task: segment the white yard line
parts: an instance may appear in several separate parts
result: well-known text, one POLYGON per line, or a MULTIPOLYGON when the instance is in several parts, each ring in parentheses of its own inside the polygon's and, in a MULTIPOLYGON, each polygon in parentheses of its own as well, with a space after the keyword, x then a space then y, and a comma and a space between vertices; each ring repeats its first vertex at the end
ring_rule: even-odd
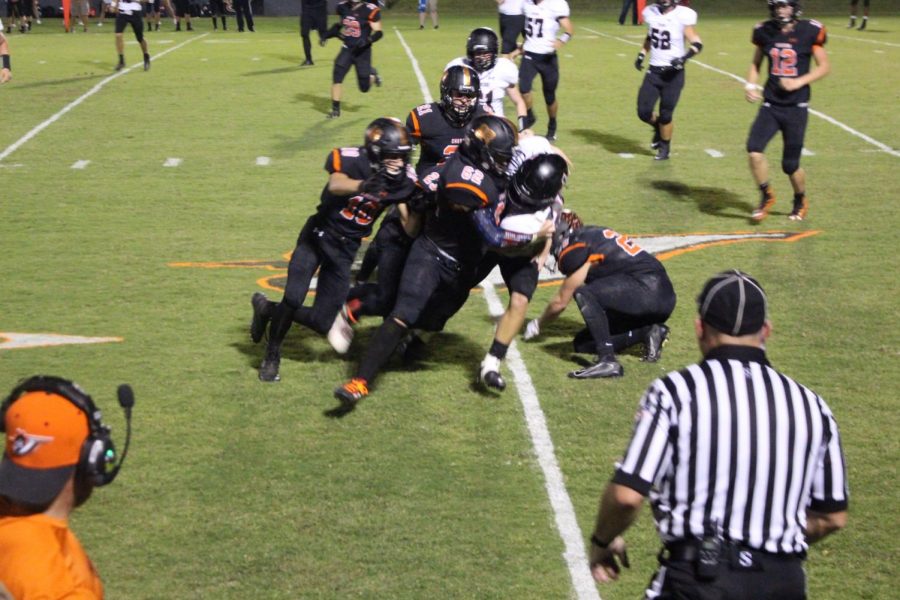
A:
MULTIPOLYGON (((563 555, 567 565, 576 597, 580 600, 601 600, 590 572, 582 534, 577 521, 573 505, 566 489, 563 475, 556 459, 554 447, 540 402, 526 366, 514 341, 509 347, 506 362, 512 374, 523 410, 535 453, 545 479, 545 485, 559 533, 565 548, 563 555)), ((424 76, 412 51, 399 31, 393 28, 410 60, 426 103, 433 102, 424 76)), ((490 314, 496 318, 503 314, 504 308, 492 284, 487 279, 481 284, 490 314)))
MULTIPOLYGON (((85 93, 64 107, 58 112, 32 129, 19 139, 0 153, 0 161, 2 161, 26 143, 35 137, 42 131, 58 120, 64 115, 98 92, 109 83, 119 77, 137 68, 143 68, 143 62, 137 62, 132 66, 117 72, 105 78, 98 83, 85 93)), ((150 59, 153 61, 187 44, 202 38, 210 34, 202 34, 157 54, 150 59)))
POLYGON ((900 47, 900 44, 896 43, 853 37, 840 35, 836 35, 829 32, 828 34, 828 38, 833 39, 839 39, 860 42, 874 44, 879 45, 883 45, 891 47, 900 47))
MULTIPOLYGON (((858 131, 847 125, 821 112, 810 108, 809 113, 816 116, 877 147, 884 152, 893 156, 900 157, 900 150, 895 149, 863 133, 858 131)), ((694 58, 690 61, 697 65, 735 80, 743 84, 749 83, 745 79, 735 74, 714 67, 694 58)), ((600 35, 600 36, 634 46, 640 46, 640 43, 625 39, 621 37, 603 33, 586 27, 581 27, 583 30, 600 35)))

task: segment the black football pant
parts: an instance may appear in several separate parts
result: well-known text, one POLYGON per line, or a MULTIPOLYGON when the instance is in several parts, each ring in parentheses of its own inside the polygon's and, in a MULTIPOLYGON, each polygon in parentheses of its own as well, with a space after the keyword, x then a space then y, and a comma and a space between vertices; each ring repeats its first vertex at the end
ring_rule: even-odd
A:
POLYGON ((759 111, 749 133, 747 144, 747 151, 751 153, 762 153, 769 142, 778 131, 782 131, 783 141, 782 169, 785 174, 792 175, 799 167, 808 119, 808 107, 795 105, 787 106, 782 106, 764 102, 759 111))
POLYGON ((665 322, 674 310, 676 296, 670 280, 664 272, 634 274, 622 273, 591 280, 576 290, 576 300, 587 325, 587 331, 579 332, 573 341, 576 351, 584 351, 584 345, 588 338, 593 341, 595 351, 601 356, 607 356, 614 351, 620 351, 629 345, 643 341, 643 335, 636 335, 633 331, 665 322))
POLYGON ((507 54, 515 50, 518 44, 518 38, 523 35, 526 20, 524 14, 520 15, 508 15, 500 13, 499 18, 500 35, 502 39, 501 54, 507 54))
POLYGON ((639 91, 637 101, 637 113, 641 121, 651 124, 655 105, 659 100, 659 123, 663 125, 670 123, 673 118, 673 114, 685 82, 684 70, 651 66, 645 76, 639 91))
POLYGON ((318 226, 317 216, 309 218, 299 235, 296 247, 289 262, 287 282, 283 299, 273 310, 269 331, 269 349, 279 348, 293 320, 319 333, 327 333, 346 298, 350 285, 351 269, 360 241, 338 235, 318 226), (315 298, 311 307, 303 306, 313 275, 319 270, 315 298))
POLYGON ((541 77, 543 97, 547 106, 552 105, 556 99, 555 95, 559 80, 559 65, 557 53, 545 54, 539 54, 526 51, 521 62, 519 77, 519 85, 521 93, 531 93, 534 79, 539 73, 541 77))
POLYGON ((304 53, 307 60, 312 61, 310 33, 313 30, 317 31, 320 42, 325 38, 327 31, 327 6, 324 2, 320 7, 303 7, 300 17, 300 25, 301 35, 304 53))
POLYGON ((365 93, 369 91, 371 84, 370 74, 372 74, 371 59, 372 51, 370 46, 363 50, 359 50, 343 47, 335 60, 333 68, 332 83, 342 83, 351 66, 355 67, 358 83, 358 87, 361 92, 365 93))
POLYGON ((536 264, 531 256, 507 256, 489 251, 480 264, 478 273, 471 287, 479 284, 484 278, 488 276, 495 266, 499 265, 504 282, 510 294, 516 292, 523 295, 530 301, 537 286, 539 273, 536 264))
POLYGON ((349 291, 348 299, 360 299, 361 305, 355 314, 359 316, 386 316, 394 306, 404 268, 413 240, 406 233, 400 220, 389 216, 382 223, 372 243, 374 248, 368 249, 377 254, 377 283, 363 283, 355 286, 349 291))
POLYGON ((806 600, 806 580, 801 557, 785 557, 755 552, 746 567, 742 567, 737 557, 733 564, 727 560, 720 564, 718 576, 712 581, 699 580, 696 576, 694 563, 686 561, 663 560, 659 569, 654 575, 645 594, 645 599, 664 600, 806 600))

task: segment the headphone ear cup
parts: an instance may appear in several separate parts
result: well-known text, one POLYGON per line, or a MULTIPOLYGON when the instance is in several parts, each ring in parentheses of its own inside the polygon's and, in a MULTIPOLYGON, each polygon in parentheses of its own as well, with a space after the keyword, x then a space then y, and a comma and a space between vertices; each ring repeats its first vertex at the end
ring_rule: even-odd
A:
POLYGON ((110 482, 109 466, 115 464, 116 453, 111 439, 106 435, 88 437, 83 444, 78 468, 95 487, 102 487, 110 482))

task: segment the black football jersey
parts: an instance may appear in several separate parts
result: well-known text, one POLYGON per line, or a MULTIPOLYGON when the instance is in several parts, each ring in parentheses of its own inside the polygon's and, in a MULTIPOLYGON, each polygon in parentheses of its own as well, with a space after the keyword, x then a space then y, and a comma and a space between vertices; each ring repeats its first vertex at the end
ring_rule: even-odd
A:
MULTIPOLYGON (((355 239, 360 239, 371 234, 375 222, 386 206, 404 200, 399 198, 388 199, 380 195, 354 193, 349 195, 336 195, 330 192, 327 183, 322 191, 317 212, 320 224, 341 235, 355 239)), ((373 172, 364 147, 335 148, 328 156, 325 163, 325 169, 329 174, 340 172, 353 179, 366 180, 373 172)), ((410 167, 406 176, 411 179, 409 190, 414 190, 415 175, 410 167)))
POLYGON ((499 218, 504 202, 504 183, 502 178, 478 168, 460 153, 451 156, 444 165, 440 167, 434 206, 426 215, 424 233, 444 252, 461 262, 468 264, 481 258, 486 251, 486 246, 471 217, 472 211, 493 206, 499 218))
POLYGON ((591 264, 586 281, 590 281, 615 274, 626 273, 650 273, 664 270, 662 264, 653 256, 644 250, 627 236, 608 228, 589 226, 578 230, 572 234, 567 245, 561 250, 558 261, 558 269, 566 276, 571 275, 587 262, 591 264))
POLYGON ((791 92, 782 89, 778 84, 780 78, 796 78, 807 74, 810 70, 814 46, 823 46, 827 40, 826 28, 819 22, 812 20, 800 20, 795 22, 792 31, 784 33, 780 24, 771 19, 757 24, 753 32, 752 41, 768 59, 768 76, 763 93, 764 100, 778 104, 793 105, 808 102, 810 98, 810 85, 791 92))
MULTIPOLYGON (((420 145, 420 155, 415 169, 421 176, 427 169, 447 160, 457 149, 464 139, 467 125, 457 126, 452 123, 445 117, 439 101, 418 106, 411 111, 406 121, 406 126, 415 142, 420 145)), ((487 113, 480 104, 471 118, 487 113)))
POLYGON ((381 21, 380 9, 376 4, 364 2, 355 3, 347 1, 337 4, 336 11, 342 25, 341 38, 343 45, 348 48, 359 48, 370 43, 370 38, 372 31, 370 23, 381 21))

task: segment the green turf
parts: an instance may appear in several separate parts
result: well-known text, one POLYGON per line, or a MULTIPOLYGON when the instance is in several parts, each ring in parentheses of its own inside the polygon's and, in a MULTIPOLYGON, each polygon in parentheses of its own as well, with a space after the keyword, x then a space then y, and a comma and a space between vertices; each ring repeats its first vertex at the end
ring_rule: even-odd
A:
MULTIPOLYGON (((410 45, 435 95, 441 67, 463 51, 467 31, 496 17, 457 17, 447 8, 438 31, 418 31, 415 16, 386 12, 385 37, 374 50, 386 86, 361 96, 348 76, 342 119, 325 121, 335 43, 313 50, 317 66, 303 70, 296 19, 259 19, 257 34, 211 33, 208 20, 198 20, 194 35, 166 31, 147 35, 153 56, 192 40, 156 60, 149 74, 136 70, 114 79, 0 161, 1 331, 123 337, 120 343, 0 351, 0 387, 41 371, 74 378, 96 397, 121 444, 124 427, 113 397, 116 383, 131 382, 137 395, 132 449, 119 481, 99 491, 73 522, 105 581, 109 598, 569 598, 573 592, 560 541, 516 393, 480 394, 469 385, 493 332, 483 296, 475 293, 417 371, 392 363, 370 400, 343 420, 325 418, 333 388, 350 374, 375 324, 363 327, 347 358, 337 358, 323 339, 298 329, 288 335, 280 385, 262 385, 255 377, 262 350, 248 342, 249 296, 272 271, 261 268, 186 268, 171 263, 284 260, 326 180, 322 165, 331 146, 359 144, 366 123, 384 114, 402 117, 423 98, 398 34, 410 45), (168 157, 184 160, 178 168, 162 167, 168 157), (84 170, 70 169, 75 160, 91 160, 84 170)), ((897 438, 898 345, 898 158, 813 115, 807 133, 810 219, 798 225, 788 221, 788 183, 779 170, 780 141, 768 149, 778 203, 772 216, 757 227, 746 219, 757 199, 744 154, 745 137, 758 107, 745 103, 740 82, 694 64, 687 67, 687 84, 677 111, 672 161, 656 164, 648 147, 651 131, 636 119, 634 103, 641 76, 631 66, 643 29, 617 26, 611 14, 575 13, 576 36, 561 55, 560 145, 575 161, 566 199, 588 221, 631 234, 760 231, 817 231, 795 243, 743 243, 685 253, 665 261, 679 296, 670 343, 656 366, 625 355, 622 380, 574 382, 565 376, 574 364, 567 338, 580 324, 573 308, 536 343, 518 344, 534 381, 582 532, 589 534, 600 493, 627 441, 637 399, 652 378, 698 358, 692 335, 693 298, 709 274, 736 266, 757 276, 769 292, 775 331, 768 351, 774 364, 824 395, 842 427, 852 495, 849 528, 812 549, 809 565, 811 598, 891 598, 898 580, 897 438)), ((58 32, 59 21, 47 20, 29 35, 10 34, 15 80, 0 88, 0 153, 110 75, 116 60, 111 27, 67 35, 58 32)), ((874 13, 869 32, 845 31, 844 9, 826 16, 833 73, 813 87, 813 108, 890 147, 900 148, 898 61, 900 18, 874 13)), ((752 18, 705 18, 701 11, 702 63, 744 77, 750 63, 752 18)), ((628 535, 634 568, 601 595, 613 599, 637 597, 653 571, 658 543, 647 511, 628 535)), ((531 312, 536 316, 554 289, 541 288, 531 312)), ((138 65, 141 52, 129 42, 127 64, 138 65)), ((546 115, 539 105, 537 131, 542 134, 546 115)))

